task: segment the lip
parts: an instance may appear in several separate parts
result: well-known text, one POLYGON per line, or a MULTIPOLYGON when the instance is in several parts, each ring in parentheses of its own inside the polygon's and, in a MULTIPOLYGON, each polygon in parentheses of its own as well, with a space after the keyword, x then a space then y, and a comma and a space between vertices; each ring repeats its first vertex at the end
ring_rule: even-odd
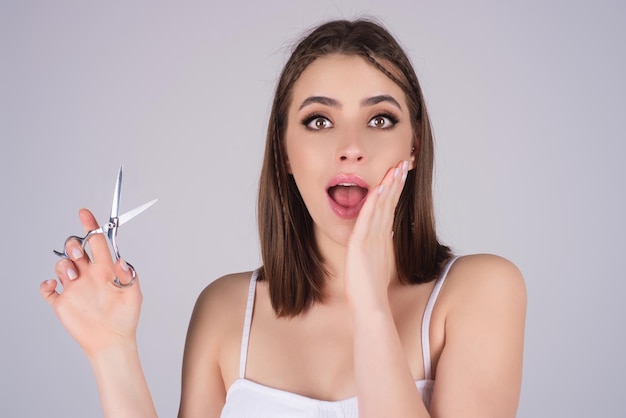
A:
POLYGON ((357 175, 351 174, 346 174, 342 173, 335 176, 328 182, 325 189, 327 198, 333 212, 341 218, 344 219, 353 219, 357 217, 366 199, 367 195, 355 206, 348 208, 340 205, 331 198, 328 190, 332 187, 342 184, 353 184, 369 191, 369 185, 367 182, 357 175))
POLYGON ((330 180, 326 186, 326 191, 330 188, 338 185, 344 183, 354 184, 358 186, 369 190, 369 185, 367 182, 357 175, 351 174, 346 174, 342 173, 337 175, 330 180))

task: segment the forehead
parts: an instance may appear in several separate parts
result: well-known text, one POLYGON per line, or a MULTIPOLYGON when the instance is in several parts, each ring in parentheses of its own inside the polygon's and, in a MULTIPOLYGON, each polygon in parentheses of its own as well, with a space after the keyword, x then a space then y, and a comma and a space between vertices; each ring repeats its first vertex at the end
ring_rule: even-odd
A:
MULTIPOLYGON (((406 110, 406 100, 404 92, 399 85, 371 63, 361 56, 340 54, 330 54, 318 58, 306 67, 294 85, 292 95, 294 104, 311 95, 321 95, 331 97, 342 101, 342 97, 346 100, 355 99, 359 101, 367 97, 384 94, 391 95, 402 104, 406 110)), ((393 74, 396 68, 389 68, 393 74)))

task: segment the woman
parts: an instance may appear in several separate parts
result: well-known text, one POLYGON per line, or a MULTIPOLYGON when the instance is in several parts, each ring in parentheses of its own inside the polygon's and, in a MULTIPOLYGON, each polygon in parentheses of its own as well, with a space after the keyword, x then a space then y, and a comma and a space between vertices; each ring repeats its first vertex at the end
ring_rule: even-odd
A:
MULTIPOLYGON (((515 416, 520 391, 526 294, 523 279, 513 264, 491 254, 454 257, 436 238, 432 200, 433 143, 430 122, 414 70, 400 46, 384 28, 368 21, 334 21, 318 27, 297 45, 280 77, 271 114, 260 186, 258 211, 263 265, 258 271, 228 275, 210 284, 199 297, 190 322, 185 349, 180 417, 404 417, 515 416)), ((75 240, 66 245, 72 260, 59 260, 55 270, 65 289, 58 295, 54 279, 43 283, 40 289, 72 336, 79 342, 93 367, 106 417, 156 417, 137 352, 135 334, 141 302, 139 283, 121 290, 112 284, 113 277, 130 280, 128 267, 123 260, 113 266, 104 239, 92 238, 93 262, 86 257, 75 240)), ((90 211, 81 210, 79 216, 86 231, 98 226, 90 211)))

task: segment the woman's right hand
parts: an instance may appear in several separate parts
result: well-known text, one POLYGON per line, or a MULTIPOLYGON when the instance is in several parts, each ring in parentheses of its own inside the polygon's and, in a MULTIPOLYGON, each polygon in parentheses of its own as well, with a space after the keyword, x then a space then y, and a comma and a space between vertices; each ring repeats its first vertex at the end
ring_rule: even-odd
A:
MULTIPOLYGON (((123 283, 128 283, 131 279, 131 271, 123 260, 114 263, 105 237, 101 234, 96 234, 89 241, 92 258, 82 249, 79 242, 73 239, 66 242, 66 253, 70 255, 70 260, 63 258, 56 263, 55 270, 64 290, 59 294, 56 280, 47 280, 40 285, 40 293, 50 304, 66 329, 79 344, 90 359, 111 348, 136 343, 136 332, 142 300, 142 296, 138 280, 133 285, 126 288, 120 288, 114 285, 113 281, 116 276, 123 283)), ((92 213, 86 209, 80 209, 79 218, 86 232, 99 227, 92 213)))

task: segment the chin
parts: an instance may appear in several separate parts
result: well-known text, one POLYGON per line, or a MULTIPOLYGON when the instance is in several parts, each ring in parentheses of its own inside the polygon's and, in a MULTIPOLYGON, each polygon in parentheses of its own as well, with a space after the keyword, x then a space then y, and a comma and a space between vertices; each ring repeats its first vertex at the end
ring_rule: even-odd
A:
POLYGON ((347 247, 354 226, 354 222, 350 222, 349 224, 345 223, 342 225, 334 225, 327 228, 321 228, 317 226, 315 228, 315 234, 318 246, 321 251, 323 251, 325 246, 330 245, 335 245, 345 247, 347 247))

